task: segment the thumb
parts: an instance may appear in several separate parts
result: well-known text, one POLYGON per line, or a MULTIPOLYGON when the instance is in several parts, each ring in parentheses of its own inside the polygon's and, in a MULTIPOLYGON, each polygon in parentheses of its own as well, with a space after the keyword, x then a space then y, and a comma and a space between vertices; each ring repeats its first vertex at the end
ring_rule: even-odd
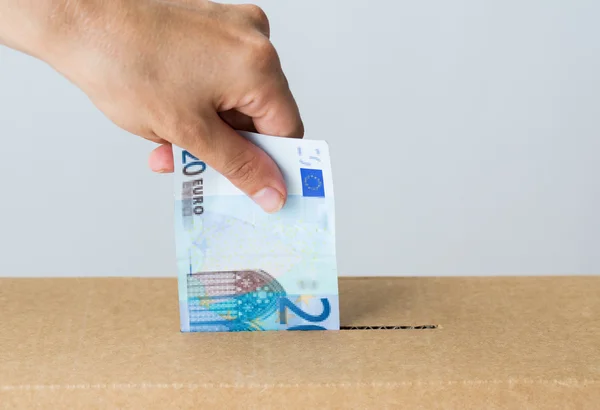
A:
POLYGON ((273 160, 261 149, 239 134, 214 113, 202 129, 209 135, 196 135, 190 136, 181 142, 181 146, 192 153, 225 177, 252 199, 265 211, 269 213, 274 213, 280 210, 285 203, 287 192, 284 179, 280 170, 273 160))

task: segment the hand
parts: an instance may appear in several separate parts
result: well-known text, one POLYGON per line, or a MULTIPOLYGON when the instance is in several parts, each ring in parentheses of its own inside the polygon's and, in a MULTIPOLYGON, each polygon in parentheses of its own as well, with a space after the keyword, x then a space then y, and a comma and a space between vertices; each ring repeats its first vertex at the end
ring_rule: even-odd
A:
POLYGON ((258 203, 266 212, 277 212, 284 204, 287 192, 281 172, 268 155, 235 132, 234 128, 272 135, 302 138, 304 131, 298 108, 289 88, 276 51, 269 40, 269 22, 261 9, 253 5, 225 5, 203 0, 84 0, 78 1, 54 0, 52 44, 46 41, 34 52, 83 90, 100 110, 117 125, 130 132, 161 145, 150 154, 149 165, 155 172, 173 172, 172 144, 178 145, 205 161, 258 203))

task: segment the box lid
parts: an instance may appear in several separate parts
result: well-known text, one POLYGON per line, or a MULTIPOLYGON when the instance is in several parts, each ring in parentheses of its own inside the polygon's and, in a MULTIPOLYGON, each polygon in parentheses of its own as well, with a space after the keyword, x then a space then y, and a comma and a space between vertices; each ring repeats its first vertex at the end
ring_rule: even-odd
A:
POLYGON ((179 332, 177 286, 175 279, 117 278, 61 279, 0 279, 0 404, 13 408, 42 405, 47 408, 80 407, 185 408, 200 405, 210 408, 304 408, 316 406, 368 408, 378 406, 417 408, 596 408, 600 398, 600 277, 550 277, 474 278, 341 278, 340 283, 341 322, 345 330, 321 332, 285 332, 186 334, 179 332))

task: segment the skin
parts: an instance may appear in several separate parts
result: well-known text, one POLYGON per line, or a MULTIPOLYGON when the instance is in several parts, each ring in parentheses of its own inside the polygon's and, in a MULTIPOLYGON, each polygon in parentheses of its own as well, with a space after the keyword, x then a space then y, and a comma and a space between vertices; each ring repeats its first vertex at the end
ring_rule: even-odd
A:
POLYGON ((269 22, 263 11, 255 5, 227 5, 200 0, 0 0, 0 43, 44 61, 82 90, 107 117, 124 130, 159 144, 149 157, 149 167, 156 172, 173 172, 172 143, 186 149, 222 174, 268 212, 277 212, 285 203, 287 192, 281 172, 269 156, 234 131, 238 129, 279 136, 303 138, 304 130, 298 107, 290 90, 276 51, 269 39, 269 22))

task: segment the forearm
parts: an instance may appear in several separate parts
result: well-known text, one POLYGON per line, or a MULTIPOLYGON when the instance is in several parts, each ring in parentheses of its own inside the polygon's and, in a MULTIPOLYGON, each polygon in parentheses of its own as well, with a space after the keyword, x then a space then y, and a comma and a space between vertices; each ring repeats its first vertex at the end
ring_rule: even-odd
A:
POLYGON ((38 54, 38 50, 41 46, 43 40, 52 36, 52 21, 56 10, 60 9, 60 3, 67 0, 0 0, 0 44, 34 55, 38 54))
POLYGON ((0 45, 4 45, 41 59, 47 60, 58 53, 65 47, 70 40, 77 37, 87 20, 92 19, 99 9, 103 8, 111 0, 0 0, 0 45))

